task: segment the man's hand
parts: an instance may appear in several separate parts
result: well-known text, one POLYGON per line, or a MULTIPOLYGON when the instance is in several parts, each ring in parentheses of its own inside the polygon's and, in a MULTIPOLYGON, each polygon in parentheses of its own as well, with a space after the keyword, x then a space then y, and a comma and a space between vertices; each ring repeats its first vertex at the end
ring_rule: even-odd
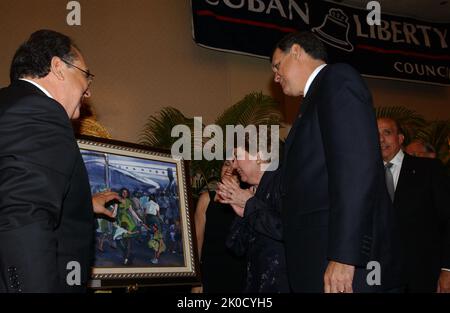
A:
POLYGON ((194 286, 196 287, 192 287, 191 292, 192 293, 203 293, 203 286, 194 286))
POLYGON ((324 293, 353 293, 352 286, 353 279, 355 268, 354 266, 341 263, 333 261, 330 261, 327 267, 326 271, 324 275, 324 293))
POLYGON ((450 293, 450 271, 441 270, 441 272, 438 280, 437 293, 450 293))
POLYGON ((97 193, 92 196, 92 201, 94 212, 94 213, 98 214, 102 214, 107 216, 111 218, 113 218, 113 212, 108 210, 105 206, 106 203, 114 199, 119 200, 121 200, 120 199, 119 195, 115 192, 109 191, 105 191, 103 192, 97 193))

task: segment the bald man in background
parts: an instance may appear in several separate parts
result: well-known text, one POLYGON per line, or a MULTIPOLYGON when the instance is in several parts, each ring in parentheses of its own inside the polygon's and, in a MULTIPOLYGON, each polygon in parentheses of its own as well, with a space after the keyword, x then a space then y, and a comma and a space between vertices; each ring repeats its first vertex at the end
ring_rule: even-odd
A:
POLYGON ((450 192, 449 181, 441 162, 437 159, 415 157, 409 155, 401 150, 404 138, 401 128, 397 122, 390 118, 378 118, 378 125, 382 155, 385 166, 387 184, 395 209, 399 216, 398 220, 402 243, 405 253, 406 292, 450 292, 450 192))

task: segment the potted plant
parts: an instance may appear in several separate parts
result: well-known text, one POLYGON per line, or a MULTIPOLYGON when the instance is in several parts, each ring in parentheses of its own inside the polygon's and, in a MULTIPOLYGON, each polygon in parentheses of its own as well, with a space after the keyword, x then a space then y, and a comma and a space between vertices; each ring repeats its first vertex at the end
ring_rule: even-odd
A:
MULTIPOLYGON (((217 117, 214 123, 222 129, 225 139, 226 129, 226 125, 242 125, 245 127, 249 125, 280 125, 282 115, 278 109, 278 105, 272 97, 265 95, 260 92, 255 92, 247 95, 241 100, 227 109, 217 117)), ((171 136, 171 131, 174 126, 182 124, 189 127, 192 135, 191 142, 193 147, 194 139, 194 118, 185 116, 181 111, 172 107, 166 107, 161 110, 158 115, 149 117, 145 125, 140 138, 140 143, 144 145, 169 149, 179 139, 171 136)), ((191 169, 192 185, 194 193, 194 199, 196 199, 200 193, 206 189, 212 189, 219 178, 222 160, 215 160, 209 161, 204 159, 200 160, 195 160, 191 156, 191 169)), ((210 138, 203 138, 204 144, 210 138)))

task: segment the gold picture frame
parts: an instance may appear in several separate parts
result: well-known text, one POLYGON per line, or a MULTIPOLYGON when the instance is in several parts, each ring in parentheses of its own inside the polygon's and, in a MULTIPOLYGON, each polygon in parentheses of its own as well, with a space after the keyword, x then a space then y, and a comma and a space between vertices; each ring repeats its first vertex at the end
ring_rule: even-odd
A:
POLYGON ((95 260, 89 286, 96 289, 116 287, 138 286, 194 284, 200 282, 198 255, 196 245, 188 164, 185 160, 173 158, 169 152, 130 143, 101 138, 82 136, 77 141, 88 173, 92 194, 108 189, 118 192, 122 200, 108 203, 108 208, 113 211, 114 219, 100 217, 96 218, 95 243, 95 260))

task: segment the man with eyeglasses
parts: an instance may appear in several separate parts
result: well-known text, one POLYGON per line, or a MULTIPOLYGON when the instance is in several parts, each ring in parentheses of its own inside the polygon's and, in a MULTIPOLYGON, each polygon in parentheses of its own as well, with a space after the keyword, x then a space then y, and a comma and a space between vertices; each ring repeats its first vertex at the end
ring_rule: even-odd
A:
POLYGON ((398 243, 393 233, 395 227, 394 212, 387 193, 375 119, 370 92, 359 73, 347 64, 326 64, 327 55, 324 44, 311 32, 298 32, 287 35, 278 42, 272 56, 272 67, 275 82, 280 84, 284 93, 289 96, 303 96, 298 117, 294 123, 286 140, 283 166, 284 172, 281 186, 284 241, 286 250, 288 273, 291 287, 294 292, 337 293, 368 292, 394 292, 402 288, 398 258, 398 243))
POLYGON ((93 237, 94 221, 93 210, 98 213, 108 212, 104 207, 106 202, 118 197, 115 193, 105 192, 92 197, 86 170, 76 142, 70 120, 79 117, 82 99, 90 96, 90 84, 94 76, 90 73, 80 51, 68 36, 49 30, 41 30, 32 34, 28 40, 20 46, 13 57, 10 73, 11 85, 0 90, 0 292, 79 292, 85 290, 93 255, 93 237))

